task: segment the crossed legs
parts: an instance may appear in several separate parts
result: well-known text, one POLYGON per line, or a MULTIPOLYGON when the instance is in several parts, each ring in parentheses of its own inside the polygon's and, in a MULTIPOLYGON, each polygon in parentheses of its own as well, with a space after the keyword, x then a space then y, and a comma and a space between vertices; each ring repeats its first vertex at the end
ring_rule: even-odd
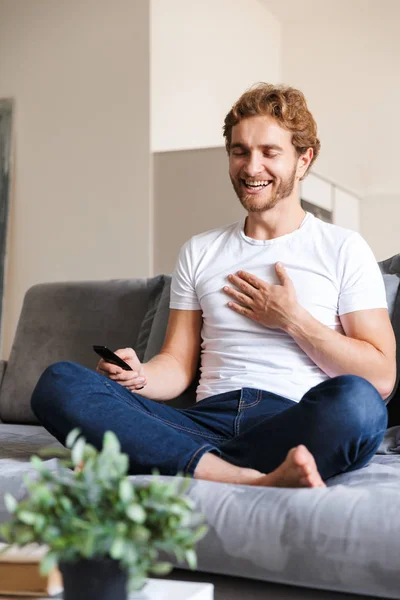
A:
MULTIPOLYGON (((130 457, 130 472, 134 474, 149 473, 156 467, 162 474, 171 475, 185 473, 200 479, 265 486, 294 487, 320 487, 327 478, 341 472, 358 468, 367 463, 375 452, 383 436, 387 423, 386 407, 375 388, 364 379, 353 376, 343 376, 328 380, 311 389, 299 403, 290 402, 278 414, 265 418, 257 416, 232 436, 233 424, 237 418, 237 391, 205 400, 194 410, 180 411, 164 403, 153 402, 130 392, 121 386, 96 373, 72 363, 57 363, 43 373, 34 391, 31 403, 33 410, 45 427, 63 443, 68 432, 78 426, 87 439, 97 447, 101 447, 104 431, 112 429, 120 440, 122 449, 130 457)), ((268 406, 268 393, 261 392, 267 396, 259 407, 268 406)), ((254 395, 258 390, 249 390, 254 395)))

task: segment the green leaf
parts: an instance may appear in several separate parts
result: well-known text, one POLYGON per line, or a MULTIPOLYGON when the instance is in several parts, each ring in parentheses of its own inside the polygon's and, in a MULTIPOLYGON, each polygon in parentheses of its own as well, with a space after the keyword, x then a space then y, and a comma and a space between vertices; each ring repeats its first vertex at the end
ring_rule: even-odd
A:
POLYGON ((146 518, 146 513, 142 506, 138 504, 134 503, 127 507, 126 512, 127 516, 133 521, 139 524, 143 524, 145 522, 146 518))
POLYGON ((72 511, 73 507, 71 501, 68 497, 64 496, 63 496, 59 499, 60 505, 64 510, 67 513, 72 511))
POLYGON ((44 467, 43 462, 38 456, 35 455, 30 457, 30 462, 35 469, 39 471, 41 471, 43 468, 44 467))
POLYGON ((110 549, 110 554, 111 558, 115 559, 119 559, 122 558, 124 551, 124 539, 120 537, 117 537, 114 541, 110 549))
POLYGON ((47 507, 54 504, 54 497, 51 491, 47 485, 38 483, 31 487, 31 497, 33 501, 38 503, 47 507))
POLYGON ((151 573, 155 574, 160 576, 169 574, 174 566, 171 563, 167 562, 160 562, 151 566, 151 573))
POLYGON ((70 523, 71 529, 75 529, 75 530, 74 534, 76 531, 85 531, 90 530, 93 526, 93 524, 86 521, 86 520, 78 518, 79 517, 72 517, 70 521, 70 523))
POLYGON ((136 564, 138 560, 139 554, 139 552, 135 545, 135 543, 130 540, 125 542, 124 554, 124 558, 128 564, 136 564))
POLYGON ((80 437, 75 443, 72 449, 71 454, 71 458, 74 465, 75 466, 77 466, 82 462, 84 451, 86 440, 82 437, 80 437))
POLYGON ((25 510, 21 510, 18 514, 18 519, 24 523, 29 525, 33 525, 36 521, 36 519, 37 515, 35 513, 25 510))
POLYGON ((50 545, 55 542, 59 542, 60 540, 61 532, 60 528, 54 525, 49 525, 51 526, 47 526, 45 530, 42 534, 42 541, 50 545))
POLYGON ((192 549, 186 550, 185 557, 185 558, 190 568, 194 570, 197 566, 197 559, 196 552, 192 549))
POLYGON ((207 534, 208 530, 208 526, 206 525, 202 525, 195 531, 192 537, 192 544, 194 544, 198 542, 200 540, 207 534))
POLYGON ((37 514, 36 516, 35 514, 35 519, 34 526, 35 532, 40 532, 40 530, 44 529, 44 528, 46 524, 46 519, 45 515, 41 514, 37 514))
POLYGON ((133 572, 135 573, 130 576, 128 587, 129 591, 134 591, 141 590, 145 584, 147 579, 146 574, 141 574, 133 572))
POLYGON ((134 540, 138 543, 143 543, 148 541, 151 536, 151 531, 145 527, 141 525, 137 525, 132 532, 132 536, 134 540))
POLYGON ((185 552, 181 547, 177 546, 176 546, 173 551, 178 562, 180 563, 184 562, 185 558, 185 552))
POLYGON ((48 552, 44 557, 41 562, 40 567, 40 572, 42 575, 46 575, 52 571, 52 569, 56 567, 58 563, 58 557, 57 553, 53 552, 48 552))
POLYGON ((121 448, 120 443, 116 435, 111 431, 107 431, 104 435, 103 442, 103 451, 112 453, 113 454, 119 454, 121 448))
POLYGON ((7 509, 9 513, 14 513, 18 506, 18 502, 16 500, 11 494, 7 492, 4 496, 4 501, 7 509))
POLYGON ((119 497, 120 497, 122 501, 127 503, 131 501, 133 497, 133 491, 132 484, 126 479, 122 479, 124 480, 120 481, 119 488, 119 497))
POLYGON ((77 440, 81 433, 80 429, 78 428, 73 428, 75 429, 71 430, 67 436, 65 444, 68 448, 72 448, 77 440))
POLYGON ((114 459, 117 472, 120 477, 124 476, 127 473, 129 465, 129 459, 127 455, 122 453, 116 457, 114 459))
POLYGON ((49 457, 54 458, 63 458, 70 457, 70 450, 66 448, 51 447, 47 447, 39 450, 38 453, 39 456, 45 458, 49 457))
POLYGON ((95 550, 95 546, 96 538, 95 531, 91 530, 89 530, 86 538, 84 541, 82 548, 82 552, 85 557, 89 558, 93 556, 95 550))

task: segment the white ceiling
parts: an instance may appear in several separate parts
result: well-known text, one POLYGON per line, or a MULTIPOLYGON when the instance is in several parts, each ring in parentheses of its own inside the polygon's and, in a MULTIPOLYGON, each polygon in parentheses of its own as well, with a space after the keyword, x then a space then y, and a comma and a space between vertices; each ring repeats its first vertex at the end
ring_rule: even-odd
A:
POLYGON ((332 21, 375 19, 380 21, 388 19, 400 19, 400 0, 284 0, 259 0, 263 5, 282 22, 327 22, 332 21))

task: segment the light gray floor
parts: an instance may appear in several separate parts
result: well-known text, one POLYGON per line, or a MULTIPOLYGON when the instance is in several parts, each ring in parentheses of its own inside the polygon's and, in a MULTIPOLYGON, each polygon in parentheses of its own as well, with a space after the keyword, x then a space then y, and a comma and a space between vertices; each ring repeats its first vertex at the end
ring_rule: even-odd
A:
POLYGON ((214 600, 363 600, 386 600, 381 597, 359 595, 327 591, 316 590, 245 579, 207 573, 194 572, 181 569, 174 569, 172 573, 166 578, 176 580, 206 582, 213 583, 215 587, 214 600))

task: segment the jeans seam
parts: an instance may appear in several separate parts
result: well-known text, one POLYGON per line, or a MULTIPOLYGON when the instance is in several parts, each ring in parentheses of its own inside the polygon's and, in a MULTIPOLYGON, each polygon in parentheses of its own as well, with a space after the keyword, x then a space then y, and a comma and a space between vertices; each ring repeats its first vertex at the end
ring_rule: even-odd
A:
MULTIPOLYGON (((133 403, 129 403, 130 406, 135 409, 160 421, 161 422, 181 431, 192 434, 198 435, 202 437, 208 438, 212 441, 221 442, 227 441, 225 437, 215 435, 207 432, 203 433, 187 427, 181 426, 163 418, 158 416, 151 413, 148 413, 140 407, 133 403)), ((111 390, 115 396, 126 403, 128 402, 128 399, 123 396, 116 390, 107 382, 103 382, 106 387, 111 390)))
POLYGON ((241 391, 239 403, 238 408, 237 415, 234 422, 234 437, 238 436, 239 432, 239 428, 240 422, 243 412, 243 406, 244 402, 243 397, 243 388, 241 391))
POLYGON ((188 472, 194 460, 200 451, 201 451, 205 448, 209 447, 211 449, 215 449, 209 444, 204 444, 196 450, 190 459, 185 469, 184 470, 185 474, 188 474, 188 472))
POLYGON ((257 390, 257 396, 255 401, 250 404, 245 405, 242 410, 246 410, 248 408, 258 405, 262 398, 262 390, 257 390))
POLYGON ((237 438, 240 432, 240 424, 245 410, 252 407, 256 406, 261 401, 262 397, 262 390, 257 390, 257 396, 255 401, 250 404, 245 405, 243 397, 243 390, 242 390, 239 403, 237 416, 235 420, 234 427, 234 434, 237 438))

